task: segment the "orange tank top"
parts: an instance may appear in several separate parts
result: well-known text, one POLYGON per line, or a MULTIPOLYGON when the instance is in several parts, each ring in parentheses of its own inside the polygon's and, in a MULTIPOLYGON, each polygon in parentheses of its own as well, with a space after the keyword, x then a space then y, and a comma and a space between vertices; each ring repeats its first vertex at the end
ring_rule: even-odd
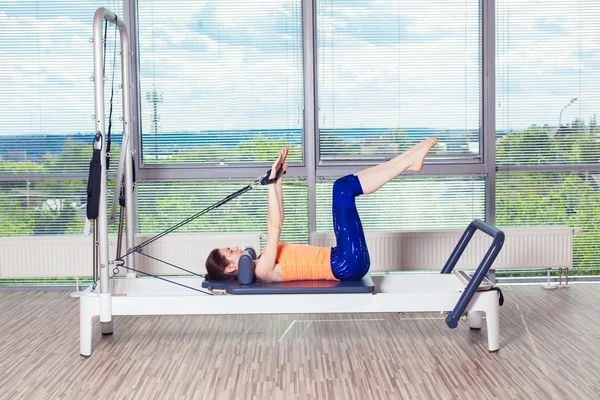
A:
POLYGON ((313 280, 337 280, 332 273, 330 262, 331 252, 331 248, 281 242, 278 246, 277 257, 277 261, 280 265, 282 270, 282 281, 313 280))

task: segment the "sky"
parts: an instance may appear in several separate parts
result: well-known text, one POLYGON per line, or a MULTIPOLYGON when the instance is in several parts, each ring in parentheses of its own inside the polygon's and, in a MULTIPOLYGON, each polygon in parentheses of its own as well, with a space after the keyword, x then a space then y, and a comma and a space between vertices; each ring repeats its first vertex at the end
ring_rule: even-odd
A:
MULTIPOLYGON (((317 8, 319 128, 392 128, 428 127, 442 129, 477 129, 480 123, 481 77, 480 4, 475 0, 401 1, 318 1, 317 8)), ((145 131, 151 130, 152 104, 144 96, 155 89, 161 94, 159 130, 163 132, 221 129, 301 128, 303 102, 301 8, 300 0, 224 0, 216 1, 138 0, 140 58, 143 123, 145 131)), ((600 32, 594 21, 600 19, 600 5, 597 1, 519 0, 496 0, 496 129, 522 129, 533 124, 557 125, 561 110, 574 98, 578 98, 563 111, 562 122, 567 123, 578 117, 588 120, 600 107, 600 32)), ((0 135, 39 133, 93 132, 93 92, 92 19, 99 2, 95 0, 1 0, 0 5, 0 135)), ((113 0, 100 4, 121 12, 120 2, 113 0)), ((116 118, 121 115, 119 100, 115 102, 116 118)))

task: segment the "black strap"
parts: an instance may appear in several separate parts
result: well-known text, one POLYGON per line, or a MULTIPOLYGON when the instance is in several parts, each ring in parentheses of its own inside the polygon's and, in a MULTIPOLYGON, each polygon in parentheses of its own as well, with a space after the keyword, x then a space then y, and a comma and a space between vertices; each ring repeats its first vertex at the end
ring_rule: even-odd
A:
POLYGON ((283 170, 283 165, 278 170, 275 178, 268 179, 269 175, 270 177, 271 169, 261 178, 255 182, 246 186, 239 190, 229 195, 223 199, 173 226, 145 241, 116 259, 121 259, 135 252, 139 252, 144 247, 170 233, 191 222, 201 216, 217 208, 250 190, 257 184, 266 185, 276 182, 285 172, 283 170))
POLYGON ((86 215, 88 220, 94 220, 98 218, 99 212, 99 206, 101 187, 101 158, 102 136, 99 131, 95 136, 93 154, 90 163, 87 188, 87 194, 86 215))
POLYGON ((123 264, 122 267, 126 269, 146 275, 152 277, 171 283, 176 285, 190 289, 194 291, 209 295, 213 295, 213 293, 209 292, 196 288, 183 284, 176 282, 160 276, 151 274, 131 267, 127 267, 127 266, 123 264))
POLYGON ((278 170, 275 177, 273 178, 269 178, 269 177, 271 173, 271 169, 269 169, 265 176, 260 180, 260 184, 263 185, 268 185, 276 182, 282 175, 287 173, 283 171, 283 165, 281 165, 278 170))
MULTIPOLYGON (((198 274, 194 272, 178 266, 155 257, 145 253, 138 251, 137 253, 144 256, 156 261, 164 264, 174 268, 178 269, 187 273, 201 278, 205 278, 205 276, 201 274, 198 274)), ((123 266, 125 265, 123 260, 123 266)))
POLYGON ((235 198, 252 189, 253 185, 247 185, 247 186, 231 194, 223 199, 186 219, 147 240, 130 250, 123 255, 116 259, 122 259, 127 256, 135 252, 139 252, 142 248, 161 238, 198 218, 199 217, 219 207, 235 198))
POLYGON ((127 269, 150 276, 194 290, 204 293, 206 292, 184 285, 169 280, 149 273, 125 266, 123 259, 128 256, 136 252, 140 254, 179 269, 190 273, 194 275, 201 276, 192 272, 154 257, 147 254, 141 253, 141 249, 155 241, 189 223, 201 216, 217 208, 252 189, 258 184, 265 185, 271 184, 277 181, 285 173, 282 165, 278 170, 275 178, 268 179, 271 173, 270 169, 263 177, 231 194, 223 199, 186 219, 145 241, 114 260, 127 269))

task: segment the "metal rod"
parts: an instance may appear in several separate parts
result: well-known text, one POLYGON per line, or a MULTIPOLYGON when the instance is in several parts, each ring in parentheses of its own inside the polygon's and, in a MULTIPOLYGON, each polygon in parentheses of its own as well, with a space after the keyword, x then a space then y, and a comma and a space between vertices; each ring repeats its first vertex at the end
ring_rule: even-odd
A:
MULTIPOLYGON (((129 131, 130 88, 129 65, 130 56, 128 31, 125 23, 112 12, 101 6, 95 12, 93 24, 94 85, 95 103, 95 119, 96 131, 101 133, 104 141, 101 151, 101 181, 100 188, 101 194, 99 204, 99 214, 97 219, 100 273, 100 302, 99 307, 101 324, 110 324, 112 320, 112 311, 109 276, 108 236, 107 191, 106 141, 105 128, 104 85, 104 60, 103 47, 104 41, 102 28, 104 20, 117 25, 120 30, 120 36, 122 59, 123 107, 126 111, 123 118, 124 124, 123 143, 127 147, 129 131)), ((121 179, 119 170, 116 181, 121 179)))
POLYGON ((116 253, 117 255, 121 254, 122 245, 122 241, 124 222, 124 207, 120 207, 119 220, 118 228, 117 241, 116 253))
POLYGON ((92 226, 93 232, 93 282, 97 282, 98 278, 98 226, 94 220, 91 221, 93 228, 92 226))
POLYGON ((123 133, 122 144, 117 173, 115 179, 115 187, 111 207, 110 221, 114 221, 116 213, 116 206, 118 201, 122 179, 124 169, 131 153, 130 139, 131 113, 131 86, 130 67, 132 55, 130 51, 128 34, 124 21, 120 19, 116 22, 122 21, 119 25, 121 36, 121 56, 122 78, 122 95, 123 99, 122 103, 123 115, 123 133))
POLYGON ((309 232, 316 232, 316 170, 318 163, 318 129, 316 116, 318 112, 316 51, 317 47, 316 42, 316 0, 302 1, 302 15, 304 54, 303 58, 304 78, 304 99, 303 122, 305 144, 304 147, 304 162, 308 186, 308 194, 309 232))
MULTIPOLYGON (((127 141, 127 154, 125 162, 124 190, 125 198, 125 208, 126 220, 125 224, 126 232, 126 247, 128 253, 135 247, 136 215, 137 210, 134 191, 133 172, 134 164, 132 146, 132 140, 127 141)), ((135 253, 131 253, 124 261, 133 269, 127 271, 127 278, 136 278, 135 265, 135 253)), ((123 253, 117 252, 117 256, 123 253)))
POLYGON ((483 155, 484 164, 486 168, 487 182, 485 196, 485 202, 486 222, 490 224, 495 224, 496 214, 496 171, 495 167, 496 161, 495 148, 496 144, 495 135, 496 131, 495 112, 495 0, 486 0, 482 2, 482 73, 482 108, 481 112, 482 124, 482 132, 481 139, 483 143, 480 147, 483 155))

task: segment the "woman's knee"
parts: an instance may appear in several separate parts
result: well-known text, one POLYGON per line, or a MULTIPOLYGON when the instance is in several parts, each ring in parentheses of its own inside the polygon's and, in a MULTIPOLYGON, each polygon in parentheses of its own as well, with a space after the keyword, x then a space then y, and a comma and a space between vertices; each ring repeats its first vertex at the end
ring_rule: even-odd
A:
POLYGON ((351 174, 340 178, 335 181, 333 185, 333 196, 336 197, 342 195, 350 197, 355 197, 359 195, 363 194, 362 187, 358 178, 356 175, 351 174))

